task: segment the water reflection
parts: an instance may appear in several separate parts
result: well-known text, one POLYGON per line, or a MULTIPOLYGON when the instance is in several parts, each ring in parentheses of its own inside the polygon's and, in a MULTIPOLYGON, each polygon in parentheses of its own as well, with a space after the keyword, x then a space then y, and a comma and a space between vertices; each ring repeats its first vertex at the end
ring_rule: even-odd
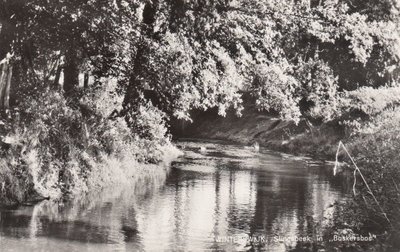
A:
POLYGON ((25 249, 44 251, 160 251, 250 250, 284 251, 297 245, 295 241, 283 242, 276 242, 277 237, 315 236, 317 224, 323 222, 326 211, 332 203, 343 198, 347 190, 345 182, 338 178, 332 178, 330 169, 320 164, 267 152, 255 153, 240 146, 211 143, 184 142, 186 154, 173 164, 167 177, 160 175, 154 179, 146 178, 132 186, 116 187, 63 203, 43 202, 32 207, 23 207, 0 211, 0 247, 21 252, 25 249), (262 237, 262 242, 248 239, 223 240, 227 237, 250 237, 262 237), (200 146, 205 146, 207 151, 199 152, 200 146))

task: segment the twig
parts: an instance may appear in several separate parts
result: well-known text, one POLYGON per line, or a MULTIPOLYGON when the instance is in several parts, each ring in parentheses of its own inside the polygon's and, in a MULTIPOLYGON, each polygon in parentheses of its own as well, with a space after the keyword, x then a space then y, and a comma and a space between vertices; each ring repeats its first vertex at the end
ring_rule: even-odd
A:
POLYGON ((396 183, 393 178, 392 176, 391 178, 393 183, 398 193, 399 192, 400 192, 398 187, 396 183))
POLYGON ((355 197, 356 195, 356 185, 357 179, 355 178, 357 178, 356 174, 357 176, 357 171, 358 170, 354 169, 353 174, 354 178, 353 187, 353 193, 355 197))

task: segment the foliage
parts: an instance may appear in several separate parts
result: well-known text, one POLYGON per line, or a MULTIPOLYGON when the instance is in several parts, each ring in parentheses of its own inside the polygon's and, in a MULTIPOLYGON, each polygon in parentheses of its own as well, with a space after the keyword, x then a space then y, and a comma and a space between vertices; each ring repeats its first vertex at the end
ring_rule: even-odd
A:
MULTIPOLYGON (((338 103, 336 94, 344 90, 354 90, 361 86, 383 86, 399 79, 399 53, 398 4, 390 1, 380 4, 375 2, 317 1, 158 1, 122 0, 111 2, 95 0, 89 1, 50 2, 41 0, 13 3, 5 1, 6 12, 2 23, 12 21, 16 26, 12 51, 17 55, 16 65, 23 66, 19 73, 22 83, 36 86, 40 83, 48 83, 54 77, 56 64, 66 67, 75 73, 90 70, 100 85, 99 77, 116 77, 125 96, 120 115, 128 117, 149 100, 168 116, 190 120, 189 111, 195 108, 206 109, 217 107, 222 117, 231 106, 240 115, 242 108, 242 92, 250 91, 255 96, 259 109, 278 111, 282 118, 298 122, 302 116, 328 121, 336 116, 338 103), (145 94, 150 89, 155 95, 154 101, 145 94), (381 15, 377 15, 377 7, 382 7, 381 15)), ((69 77, 68 82, 77 80, 69 77)))
POLYGON ((390 109, 385 111, 380 115, 376 117, 368 124, 364 125, 357 135, 353 136, 350 142, 351 151, 351 155, 355 158, 355 162, 360 169, 371 191, 370 192, 359 176, 355 177, 355 182, 354 193, 352 200, 340 205, 340 213, 335 217, 334 228, 336 230, 348 229, 357 234, 367 236, 371 233, 377 235, 378 238, 371 243, 365 244, 351 244, 352 246, 357 245, 359 251, 365 251, 366 248, 370 249, 375 248, 375 251, 388 251, 392 249, 398 248, 398 236, 400 233, 400 215, 398 209, 400 202, 400 192, 399 188, 400 180, 400 170, 398 169, 399 159, 398 150, 400 147, 399 117, 400 111, 398 107, 394 110, 390 109))
POLYGON ((342 106, 345 112, 349 112, 352 110, 357 110, 363 113, 372 118, 378 115, 387 110, 395 108, 400 104, 400 88, 396 86, 391 87, 383 87, 376 89, 369 87, 364 87, 347 93, 346 97, 342 101, 342 106))
POLYGON ((303 100, 303 104, 308 104, 303 107, 305 114, 310 118, 322 119, 324 121, 328 121, 337 118, 340 104, 340 95, 338 82, 338 78, 334 74, 332 70, 326 62, 318 59, 300 63, 296 72, 297 78, 300 80, 302 88, 299 92, 303 100))
MULTIPOLYGON (((28 98, 20 106, 20 114, 15 116, 7 123, 14 126, 1 141, 8 145, 8 149, 3 151, 0 173, 0 180, 2 184, 2 193, 0 197, 5 202, 20 202, 31 200, 36 194, 46 197, 58 198, 63 195, 72 195, 83 192, 87 192, 91 186, 105 186, 105 181, 111 179, 106 176, 113 176, 113 169, 119 169, 116 163, 130 160, 130 166, 124 165, 126 169, 135 169, 139 162, 158 162, 165 159, 166 147, 173 149, 168 139, 164 138, 166 130, 154 111, 149 107, 140 112, 140 124, 149 126, 149 132, 153 138, 146 139, 132 133, 123 119, 111 120, 103 116, 104 110, 96 110, 105 104, 104 99, 100 94, 104 93, 105 89, 97 89, 86 95, 82 95, 78 108, 69 105, 70 101, 55 91, 47 90, 36 96, 28 98), (101 170, 109 160, 113 160, 115 167, 107 167, 110 171, 105 172, 101 170)), ((109 95, 107 103, 114 103, 119 100, 109 95)))
POLYGON ((281 66, 277 65, 270 66, 264 65, 259 68, 259 74, 251 93, 255 93, 257 98, 256 105, 263 110, 269 110, 273 109, 280 112, 281 116, 282 117, 287 120, 293 120, 298 124, 301 114, 300 109, 298 106, 300 98, 296 93, 296 92, 299 87, 297 80, 287 73, 290 70, 283 70, 281 66), (269 83, 274 83, 274 85, 269 85, 269 83))
MULTIPOLYGON (((381 86, 397 78, 392 69, 397 63, 399 58, 395 49, 398 42, 396 19, 383 19, 362 14, 351 9, 347 3, 322 1, 317 5, 298 4, 291 1, 235 1, 221 2, 205 1, 201 3, 190 1, 176 3, 152 1, 144 6, 152 6, 151 19, 145 28, 139 29, 139 46, 133 46, 133 58, 125 72, 134 72, 141 77, 132 82, 125 79, 128 94, 142 94, 144 87, 155 91, 160 102, 160 108, 175 117, 188 119, 188 112, 194 108, 206 109, 218 107, 220 115, 225 115, 226 108, 233 107, 240 114, 242 107, 241 91, 250 91, 255 96, 258 107, 263 110, 275 110, 284 118, 298 122, 301 116, 316 118, 327 121, 336 117, 339 109, 338 93, 344 90, 352 90, 360 86, 368 85, 381 86)), ((138 98, 130 97, 126 102, 126 107, 138 98)))

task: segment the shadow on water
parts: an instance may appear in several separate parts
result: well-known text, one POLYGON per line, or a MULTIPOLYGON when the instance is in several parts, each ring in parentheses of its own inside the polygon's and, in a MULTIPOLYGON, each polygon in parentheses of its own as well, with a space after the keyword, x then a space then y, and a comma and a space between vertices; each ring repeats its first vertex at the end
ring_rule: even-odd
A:
POLYGON ((299 245, 294 241, 279 242, 278 238, 313 236, 328 220, 327 211, 333 203, 344 199, 350 187, 343 178, 332 176, 331 166, 306 159, 290 158, 267 151, 253 152, 241 146, 206 142, 188 142, 179 143, 185 147, 185 155, 172 164, 167 176, 152 182, 150 178, 134 185, 110 188, 65 202, 44 201, 34 206, 15 209, 4 209, 0 211, 0 247, 18 251, 25 249, 60 251, 108 251, 112 250, 129 251, 161 251, 248 250, 284 251, 299 245), (200 151, 200 147, 205 145, 207 150, 200 151), (260 238, 254 240, 248 237, 260 238))

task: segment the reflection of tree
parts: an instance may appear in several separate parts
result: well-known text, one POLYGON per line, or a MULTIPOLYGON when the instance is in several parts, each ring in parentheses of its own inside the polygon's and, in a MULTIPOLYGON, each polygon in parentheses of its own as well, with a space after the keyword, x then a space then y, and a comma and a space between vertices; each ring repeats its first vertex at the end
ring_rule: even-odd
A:
MULTIPOLYGON (((86 243, 113 243, 131 248, 135 251, 156 245, 151 243, 168 243, 169 248, 177 250, 184 248, 201 248, 195 246, 205 246, 212 250, 219 250, 227 245, 210 240, 210 237, 247 234, 254 237, 260 236, 271 237, 275 235, 288 236, 301 236, 314 234, 315 223, 321 216, 327 205, 339 197, 338 190, 331 185, 329 176, 322 169, 306 170, 297 166, 299 162, 292 163, 268 157, 264 157, 268 161, 251 159, 241 160, 226 158, 200 159, 186 161, 177 165, 184 168, 172 169, 166 181, 166 185, 156 196, 149 192, 139 197, 133 189, 124 187, 96 193, 72 200, 61 204, 45 201, 34 207, 21 208, 17 211, 0 211, 0 233, 15 238, 29 238, 43 236, 60 240, 73 241, 86 246, 86 243), (166 235, 157 241, 152 240, 160 234, 166 235), (205 172, 201 168, 214 167, 205 172), (160 223, 168 227, 160 227, 160 223)), ((265 249, 265 243, 248 243, 246 248, 252 250, 265 249)), ((143 180, 144 184, 149 180, 143 180)))
POLYGON ((20 210, 24 212, 24 214, 16 215, 11 211, 2 211, 0 214, 0 236, 9 236, 17 238, 26 238, 30 237, 30 233, 28 229, 29 227, 31 218, 30 215, 32 212, 32 208, 25 208, 25 207, 20 210))
POLYGON ((132 207, 127 209, 125 214, 122 215, 120 219, 121 231, 124 235, 124 241, 127 242, 135 243, 139 243, 138 230, 137 216, 136 209, 132 207))
POLYGON ((18 238, 29 238, 33 240, 38 237, 46 237, 52 239, 78 242, 76 246, 82 246, 87 243, 97 243, 106 246, 110 243, 115 244, 115 246, 132 247, 133 250, 142 250, 136 210, 138 200, 145 198, 145 202, 151 200, 151 192, 156 186, 164 183, 165 179, 165 175, 158 177, 154 177, 154 181, 145 180, 141 181, 149 188, 144 195, 140 195, 145 191, 138 192, 134 189, 138 187, 140 182, 136 181, 130 185, 116 186, 71 199, 65 202, 44 201, 34 206, 19 207, 17 210, 11 210, 2 209, 0 212, 0 234, 5 237, 18 238))
POLYGON ((247 192, 242 193, 249 193, 249 202, 247 202, 245 207, 238 205, 237 200, 237 194, 236 196, 237 189, 236 187, 238 183, 237 178, 245 176, 251 177, 251 174, 241 170, 240 162, 230 161, 223 165, 229 168, 229 206, 227 210, 228 222, 229 230, 229 234, 233 234, 234 230, 245 230, 249 228, 248 219, 253 215, 251 206, 250 208, 251 202, 251 187, 249 181, 247 192))
POLYGON ((214 217, 213 236, 214 239, 212 247, 209 249, 215 250, 219 248, 217 241, 216 243, 216 238, 221 235, 220 234, 219 228, 220 230, 220 222, 223 220, 220 220, 221 216, 221 198, 220 191, 221 175, 221 171, 217 168, 215 175, 215 198, 214 217))
POLYGON ((187 217, 188 207, 188 202, 190 197, 189 192, 189 187, 191 186, 188 180, 183 181, 183 186, 182 181, 185 176, 183 170, 173 169, 169 177, 172 179, 171 183, 174 187, 174 212, 173 210, 174 227, 173 231, 174 235, 170 238, 174 237, 175 240, 171 241, 171 244, 178 244, 183 247, 186 243, 185 237, 188 231, 188 221, 187 217))
MULTIPOLYGON (((303 229, 305 225, 305 220, 303 217, 306 215, 308 203, 307 195, 308 191, 308 180, 296 178, 295 176, 276 175, 272 176, 266 173, 261 173, 257 175, 256 183, 257 193, 254 217, 251 223, 250 236, 265 235, 263 236, 270 237, 276 235, 286 236, 287 234, 285 229, 288 218, 292 225, 296 225, 296 220, 299 231, 303 229), (293 216, 298 216, 298 219, 289 219, 293 216), (277 189, 273 189, 276 184, 280 185, 277 189)), ((264 246, 264 244, 249 244, 252 246, 264 246)))

